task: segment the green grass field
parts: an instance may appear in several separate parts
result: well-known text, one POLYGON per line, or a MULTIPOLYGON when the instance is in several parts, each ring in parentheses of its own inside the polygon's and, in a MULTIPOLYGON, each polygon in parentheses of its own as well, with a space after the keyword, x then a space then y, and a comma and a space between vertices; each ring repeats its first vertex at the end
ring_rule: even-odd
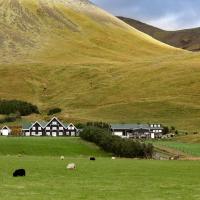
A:
POLYGON ((147 160, 121 159, 111 160, 110 156, 99 150, 95 145, 82 141, 76 138, 0 138, 0 200, 62 200, 66 199, 71 200, 129 200, 133 199, 138 200, 189 200, 195 200, 200 198, 200 176, 199 171, 200 165, 200 161, 163 161, 147 160), (13 170, 19 168, 25 168, 27 173, 27 177, 13 178, 12 175, 13 170), (66 164, 72 162, 76 163, 77 167, 76 171, 67 171, 66 164), (89 161, 88 156, 93 154, 98 159, 94 162, 89 161), (65 156, 65 160, 59 160, 62 152, 65 156), (18 154, 22 149, 26 155, 19 156, 18 154))
POLYGON ((0 140, 0 155, 23 155, 44 156, 57 156, 66 155, 69 157, 85 156, 103 156, 103 157, 107 156, 107 154, 99 149, 100 148, 91 143, 87 142, 84 141, 79 138, 53 138, 47 137, 41 138, 37 138, 31 137, 33 138, 21 137, 13 137, 5 138, 1 137, 0 140), (91 151, 93 154, 91 155, 91 151))
MULTIPOLYGON (((174 141, 152 141, 153 144, 157 147, 165 147, 176 150, 180 152, 182 152, 188 155, 189 156, 198 156, 199 158, 200 154, 200 144, 198 143, 193 143, 178 141, 172 140, 174 141)), ((178 152, 177 153, 178 155, 178 152)))

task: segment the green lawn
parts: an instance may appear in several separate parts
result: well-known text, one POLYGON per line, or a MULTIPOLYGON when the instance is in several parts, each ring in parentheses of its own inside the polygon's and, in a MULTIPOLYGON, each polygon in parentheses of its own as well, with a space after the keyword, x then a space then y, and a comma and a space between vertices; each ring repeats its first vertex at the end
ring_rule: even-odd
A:
POLYGON ((155 146, 162 147, 162 146, 174 149, 190 155, 195 156, 200 156, 200 144, 198 143, 186 143, 178 141, 154 141, 153 143, 155 146))
POLYGON ((20 154, 25 155, 48 156, 57 156, 66 155, 71 157, 84 156, 91 156, 91 154, 95 156, 107 156, 107 154, 99 149, 97 146, 91 143, 87 142, 84 141, 79 138, 53 138, 43 137, 38 138, 34 137, 30 138, 26 137, 0 137, 0 155, 16 155, 20 154))
POLYGON ((95 145, 85 142, 78 138, 0 138, 0 200, 82 200, 129 200, 133 199, 138 200, 193 200, 200 199, 200 161, 163 161, 147 160, 121 159, 111 160, 110 156, 98 149, 95 145), (12 175, 13 171, 18 168, 22 168, 26 169, 27 177, 13 178, 12 175), (77 167, 76 171, 70 171, 66 169, 66 165, 72 162, 76 163, 77 167), (88 156, 93 154, 97 158, 95 162, 89 161, 88 156), (65 160, 60 160, 60 154, 65 155, 65 160), (23 155, 19 156, 18 154, 23 152, 23 155))
POLYGON ((0 182, 0 199, 3 200, 52 200, 60 200, 64 199, 71 200, 121 200, 129 200, 133 199, 138 200, 189 200, 193 200, 200 199, 200 175, 199 170, 200 166, 200 162, 182 161, 168 161, 134 160, 124 159, 112 160, 109 158, 98 158, 94 163, 85 158, 67 158, 63 162, 57 157, 26 156, 22 157, 10 156, 0 156, 0 182), (27 176, 24 178, 13 178, 12 175, 13 170, 22 167, 27 170, 27 176), (67 171, 66 164, 70 162, 75 162, 77 165, 77 171, 67 171))

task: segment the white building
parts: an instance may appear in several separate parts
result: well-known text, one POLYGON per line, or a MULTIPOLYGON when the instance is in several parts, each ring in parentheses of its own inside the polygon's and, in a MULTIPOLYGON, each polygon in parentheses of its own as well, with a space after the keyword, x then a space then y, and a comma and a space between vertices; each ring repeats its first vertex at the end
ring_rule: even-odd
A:
POLYGON ((8 136, 11 135, 11 131, 12 132, 10 128, 6 126, 4 126, 0 131, 0 135, 4 136, 8 136))
POLYGON ((139 138, 137 139, 144 138, 154 139, 157 138, 161 138, 163 134, 163 127, 159 124, 111 124, 111 130, 113 134, 114 135, 119 136, 123 138, 139 138))

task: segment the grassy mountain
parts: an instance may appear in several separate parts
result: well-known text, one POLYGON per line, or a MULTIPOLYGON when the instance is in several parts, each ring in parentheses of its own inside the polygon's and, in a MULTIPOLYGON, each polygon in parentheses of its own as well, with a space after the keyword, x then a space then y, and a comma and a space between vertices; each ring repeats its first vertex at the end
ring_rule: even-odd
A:
POLYGON ((119 17, 119 19, 123 20, 123 21, 137 29, 151 36, 156 39, 172 46, 184 49, 191 51, 199 51, 200 49, 200 28, 189 29, 174 31, 166 31, 158 28, 141 22, 133 19, 123 17, 119 17))
MULTIPOLYGON (((68 120, 74 119, 79 121, 100 120, 111 122, 147 122, 152 121, 164 123, 193 131, 200 128, 200 112, 199 99, 200 89, 199 78, 200 72, 199 65, 200 59, 198 54, 185 51, 166 45, 135 29, 87 1, 77 0, 0 0, 0 72, 1 76, 0 97, 6 99, 17 99, 29 101, 39 106, 42 113, 53 107, 60 107, 63 111, 59 116, 68 120)), ((35 116, 39 118, 44 116, 35 116)))

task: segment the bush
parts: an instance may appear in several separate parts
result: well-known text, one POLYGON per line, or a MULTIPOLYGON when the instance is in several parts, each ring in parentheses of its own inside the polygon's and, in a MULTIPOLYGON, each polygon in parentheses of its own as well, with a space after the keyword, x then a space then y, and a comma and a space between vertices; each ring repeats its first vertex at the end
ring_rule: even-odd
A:
POLYGON ((140 142, 132 140, 123 139, 117 136, 112 135, 112 133, 106 129, 104 129, 97 127, 91 126, 89 126, 84 128, 84 130, 80 133, 80 137, 83 139, 94 143, 101 147, 104 151, 108 152, 120 157, 135 158, 151 158, 153 154, 153 145, 151 144, 140 143, 140 142))
POLYGON ((37 106, 30 104, 32 103, 23 102, 25 101, 13 100, 0 100, 0 114, 3 114, 8 115, 12 113, 20 113, 20 115, 25 116, 29 115, 33 113, 37 113, 38 114, 39 112, 37 106))
POLYGON ((50 109, 48 112, 48 115, 52 115, 58 113, 60 113, 62 110, 59 108, 52 108, 54 109, 50 109))
POLYGON ((88 126, 92 126, 101 128, 110 129, 110 125, 108 123, 102 122, 87 122, 86 125, 88 126))
POLYGON ((2 119, 0 119, 0 123, 14 122, 18 119, 19 119, 22 117, 18 114, 20 113, 15 113, 17 114, 10 114, 4 118, 2 119))

